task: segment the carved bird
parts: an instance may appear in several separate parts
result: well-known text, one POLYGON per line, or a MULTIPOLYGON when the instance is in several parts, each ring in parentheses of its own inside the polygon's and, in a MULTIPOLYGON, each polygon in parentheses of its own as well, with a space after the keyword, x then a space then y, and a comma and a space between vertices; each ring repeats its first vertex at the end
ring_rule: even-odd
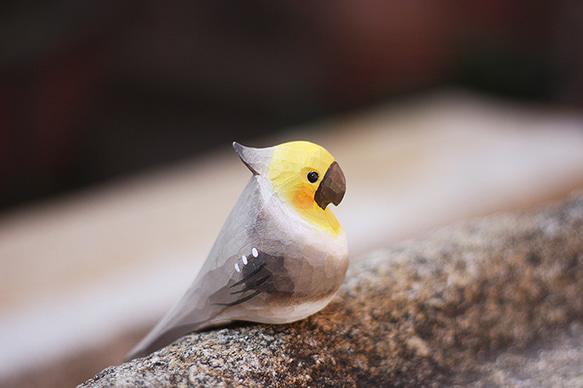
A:
POLYGON ((234 143, 235 150, 253 175, 224 224, 206 261, 190 287, 176 305, 130 353, 128 359, 142 357, 171 343, 182 336, 191 332, 236 321, 250 321, 263 323, 280 324, 300 320, 322 309, 330 302, 344 279, 348 264, 348 247, 344 232, 328 205, 340 203, 345 193, 345 178, 341 169, 330 153, 318 145, 304 141, 294 141, 267 148, 253 148, 234 143))

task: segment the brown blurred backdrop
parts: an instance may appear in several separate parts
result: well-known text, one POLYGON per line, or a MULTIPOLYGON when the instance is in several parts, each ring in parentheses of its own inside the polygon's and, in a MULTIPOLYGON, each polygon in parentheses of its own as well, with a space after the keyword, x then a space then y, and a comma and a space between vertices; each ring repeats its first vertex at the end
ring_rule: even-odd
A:
POLYGON ((210 150, 220 142, 241 141, 313 119, 383 100, 446 85, 458 85, 512 98, 534 100, 580 109, 583 105, 583 3, 545 0, 522 2, 507 1, 469 2, 458 0, 418 1, 338 1, 334 2, 260 1, 165 2, 124 0, 48 1, 4 1, 0 8, 0 208, 74 189, 160 164, 172 162, 210 150))

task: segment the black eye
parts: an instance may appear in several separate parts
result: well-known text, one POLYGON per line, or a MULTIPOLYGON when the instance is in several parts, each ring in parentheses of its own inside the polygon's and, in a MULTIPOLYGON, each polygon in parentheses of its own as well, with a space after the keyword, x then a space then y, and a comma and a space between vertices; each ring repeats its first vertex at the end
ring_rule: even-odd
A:
POLYGON ((307 179, 308 177, 309 182, 313 183, 317 182, 318 178, 319 178, 319 174, 317 172, 313 171, 312 171, 307 174, 307 179))

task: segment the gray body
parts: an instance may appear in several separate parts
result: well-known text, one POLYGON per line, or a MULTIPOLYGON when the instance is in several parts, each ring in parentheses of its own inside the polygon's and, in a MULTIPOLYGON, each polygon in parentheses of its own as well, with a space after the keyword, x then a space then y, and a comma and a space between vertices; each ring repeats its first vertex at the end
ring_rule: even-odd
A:
POLYGON ((129 354, 128 359, 144 356, 174 341, 187 333, 237 320, 252 321, 266 323, 286 323, 302 319, 320 310, 330 301, 343 281, 348 264, 348 248, 344 234, 334 237, 318 229, 284 204, 272 190, 270 181, 260 175, 253 175, 221 230, 207 259, 193 283, 182 298, 167 315, 129 354))

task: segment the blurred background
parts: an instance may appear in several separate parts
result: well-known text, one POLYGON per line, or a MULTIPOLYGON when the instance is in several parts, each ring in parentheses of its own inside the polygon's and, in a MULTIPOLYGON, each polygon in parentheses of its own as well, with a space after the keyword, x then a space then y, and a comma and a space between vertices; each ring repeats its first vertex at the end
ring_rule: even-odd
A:
POLYGON ((338 2, 256 1, 241 3, 230 1, 203 2, 103 1, 9 1, 0 6, 1 53, 0 62, 0 156, 1 173, 0 204, 5 207, 88 185, 155 165, 197 155, 235 138, 243 141, 293 125, 408 93, 454 84, 515 98, 534 100, 581 108, 583 101, 583 6, 571 1, 492 1, 485 4, 473 4, 460 0, 400 2, 396 1, 342 1, 338 2))
POLYGON ((348 191, 345 203, 335 210, 348 235, 354 256, 458 219, 523 208, 565 196, 583 186, 583 3, 552 0, 468 2, 460 0, 416 1, 348 1, 326 2, 276 1, 52 1, 6 1, 0 7, 0 346, 0 386, 57 386, 78 384, 109 365, 121 362, 122 357, 188 285, 249 176, 229 147, 233 140, 256 146, 300 138, 316 141, 330 150, 347 173, 348 191))

